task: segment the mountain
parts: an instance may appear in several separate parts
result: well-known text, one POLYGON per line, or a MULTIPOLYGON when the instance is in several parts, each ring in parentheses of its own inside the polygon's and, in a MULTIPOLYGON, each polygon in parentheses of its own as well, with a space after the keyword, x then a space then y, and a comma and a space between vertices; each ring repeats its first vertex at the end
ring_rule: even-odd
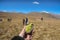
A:
POLYGON ((60 19, 60 15, 54 15, 56 18, 60 19))
POLYGON ((49 18, 56 19, 60 19, 59 17, 60 17, 59 15, 58 18, 55 14, 43 12, 38 13, 40 12, 32 12, 26 15, 31 16, 39 18, 40 17, 47 18, 51 19, 49 18))
POLYGON ((6 18, 10 17, 15 18, 20 16, 21 17, 22 17, 26 14, 22 13, 15 13, 11 12, 13 13, 9 12, 0 12, 0 19, 2 17, 6 18))
POLYGON ((29 17, 38 18, 42 18, 40 17, 51 19, 49 18, 56 19, 60 19, 60 15, 56 15, 51 13, 41 12, 31 12, 27 14, 21 13, 14 13, 4 12, 0 12, 0 17, 6 17, 4 18, 10 17, 14 17, 15 18, 19 17, 22 18, 27 16, 29 17))

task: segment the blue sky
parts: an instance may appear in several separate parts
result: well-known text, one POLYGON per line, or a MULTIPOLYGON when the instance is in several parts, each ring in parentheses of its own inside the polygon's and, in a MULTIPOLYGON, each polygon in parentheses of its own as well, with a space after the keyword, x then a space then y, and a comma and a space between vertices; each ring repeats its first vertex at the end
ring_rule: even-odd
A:
POLYGON ((58 14, 60 13, 60 0, 0 0, 0 11, 4 11, 13 12, 13 11, 26 13, 31 12, 43 12, 41 11, 45 12, 49 12, 53 13, 58 14))

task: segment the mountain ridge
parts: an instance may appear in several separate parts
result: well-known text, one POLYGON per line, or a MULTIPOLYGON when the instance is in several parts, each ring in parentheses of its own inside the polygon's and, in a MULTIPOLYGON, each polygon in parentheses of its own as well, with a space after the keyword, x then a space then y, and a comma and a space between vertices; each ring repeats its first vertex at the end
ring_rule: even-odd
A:
POLYGON ((38 17, 36 18, 41 17, 43 17, 56 19, 60 19, 60 14, 59 16, 51 13, 39 12, 31 12, 27 14, 21 13, 22 12, 18 13, 14 13, 4 12, 0 12, 0 17, 3 16, 13 16, 11 17, 17 16, 24 17, 22 16, 27 16, 38 17))

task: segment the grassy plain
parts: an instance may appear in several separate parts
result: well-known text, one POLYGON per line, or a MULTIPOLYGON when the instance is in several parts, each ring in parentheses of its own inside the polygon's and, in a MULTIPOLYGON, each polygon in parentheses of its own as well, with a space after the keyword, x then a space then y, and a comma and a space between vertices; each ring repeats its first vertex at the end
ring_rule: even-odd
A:
POLYGON ((27 15, 27 14, 15 14, 14 12, 13 14, 9 14, 9 13, 8 14, 7 13, 4 13, 2 14, 2 13, 0 14, 0 18, 2 18, 3 20, 2 22, 0 21, 0 40, 11 40, 12 37, 18 35, 21 31, 23 27, 22 20, 23 18, 28 17, 29 20, 29 23, 33 23, 34 24, 34 33, 33 33, 33 37, 32 40, 60 40, 60 20, 55 18, 49 15, 46 16, 46 14, 42 15, 39 16, 39 15, 35 14, 33 15, 33 14, 29 14, 27 15), (8 18, 11 18, 12 20, 11 21, 7 21, 8 18), (43 21, 40 19, 42 17, 44 18, 43 21), (45 16, 46 16, 46 17, 45 16))

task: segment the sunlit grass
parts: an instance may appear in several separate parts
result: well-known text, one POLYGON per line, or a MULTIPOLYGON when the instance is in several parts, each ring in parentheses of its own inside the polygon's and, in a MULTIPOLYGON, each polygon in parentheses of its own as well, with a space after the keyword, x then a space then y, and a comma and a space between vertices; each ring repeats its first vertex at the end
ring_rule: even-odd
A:
MULTIPOLYGON (((52 19, 45 19, 45 17, 43 21, 42 22, 39 18, 37 21, 37 18, 33 17, 34 16, 30 17, 28 15, 29 22, 34 24, 34 31, 32 40, 60 40, 60 20, 52 19)), ((13 18, 11 22, 5 21, 1 23, 0 24, 0 40, 11 40, 12 37, 18 35, 21 31, 23 27, 22 23, 22 19, 25 17, 21 18, 13 18)))

